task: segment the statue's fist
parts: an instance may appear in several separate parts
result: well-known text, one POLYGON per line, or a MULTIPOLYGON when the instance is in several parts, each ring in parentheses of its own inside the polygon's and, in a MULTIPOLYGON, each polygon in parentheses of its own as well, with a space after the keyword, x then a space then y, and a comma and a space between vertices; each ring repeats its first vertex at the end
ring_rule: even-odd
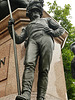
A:
POLYGON ((9 25, 15 24, 13 23, 15 22, 13 18, 10 18, 8 24, 9 25))

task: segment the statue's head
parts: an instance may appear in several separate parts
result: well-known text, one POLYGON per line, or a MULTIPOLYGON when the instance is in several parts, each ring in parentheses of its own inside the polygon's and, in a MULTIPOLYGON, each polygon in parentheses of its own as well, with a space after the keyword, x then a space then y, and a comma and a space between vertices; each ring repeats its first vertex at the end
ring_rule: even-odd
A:
POLYGON ((75 42, 73 42, 70 46, 71 50, 74 54, 75 56, 75 42))
POLYGON ((30 18, 31 17, 33 12, 35 11, 39 12, 41 18, 43 14, 43 0, 39 0, 41 1, 34 1, 30 2, 28 6, 27 5, 26 16, 30 18))

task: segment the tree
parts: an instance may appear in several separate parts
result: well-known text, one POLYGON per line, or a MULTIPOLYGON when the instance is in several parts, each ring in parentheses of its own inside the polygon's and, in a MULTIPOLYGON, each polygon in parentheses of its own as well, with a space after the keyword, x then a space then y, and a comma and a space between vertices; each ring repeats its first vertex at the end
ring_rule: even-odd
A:
POLYGON ((58 6, 56 0, 54 0, 54 2, 53 3, 47 2, 49 9, 48 13, 50 14, 54 14, 53 15, 52 17, 59 22, 62 26, 63 27, 68 31, 69 35, 66 42, 65 46, 62 50, 63 63, 64 65, 65 76, 67 89, 68 99, 72 99, 73 100, 73 99, 75 96, 74 92, 75 94, 75 88, 74 84, 75 80, 73 78, 72 80, 71 69, 71 62, 73 58, 74 55, 73 54, 70 49, 70 46, 73 41, 75 41, 75 37, 74 32, 75 34, 75 28, 72 24, 70 20, 71 17, 70 14, 71 7, 70 4, 65 4, 64 8, 63 8, 60 6, 58 6))

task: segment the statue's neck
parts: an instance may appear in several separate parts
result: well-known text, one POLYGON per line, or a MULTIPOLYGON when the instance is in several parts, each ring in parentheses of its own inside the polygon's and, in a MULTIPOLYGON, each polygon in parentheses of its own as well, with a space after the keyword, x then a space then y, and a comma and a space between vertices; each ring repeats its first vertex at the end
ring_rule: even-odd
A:
POLYGON ((31 18, 31 21, 33 21, 40 18, 40 16, 35 17, 31 18))

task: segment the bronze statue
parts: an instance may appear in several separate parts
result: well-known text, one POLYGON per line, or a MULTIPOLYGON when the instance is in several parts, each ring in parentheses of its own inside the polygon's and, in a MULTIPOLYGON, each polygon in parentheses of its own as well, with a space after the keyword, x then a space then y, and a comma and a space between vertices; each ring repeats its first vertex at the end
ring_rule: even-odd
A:
MULTIPOLYGON (((56 22, 51 18, 42 18, 43 12, 43 7, 42 9, 43 3, 42 1, 42 3, 37 1, 33 1, 32 3, 31 1, 27 7, 27 11, 26 16, 30 18, 31 22, 25 27, 22 30, 21 34, 19 35, 17 35, 16 31, 15 33, 16 43, 19 44, 20 44, 26 40, 28 38, 26 47, 26 51, 24 63, 25 67, 23 75, 22 86, 22 94, 17 96, 16 99, 17 100, 30 100, 31 96, 32 86, 34 78, 34 74, 37 61, 38 57, 39 56, 40 56, 39 61, 39 70, 38 77, 37 94, 37 100, 43 100, 45 99, 46 89, 47 91, 48 77, 48 73, 50 69, 50 65, 52 58, 54 46, 54 42, 53 37, 57 37, 63 34, 65 30, 56 22)), ((14 24, 14 20, 10 18, 8 26, 9 32, 12 38, 13 38, 12 36, 12 32, 11 25, 14 24)))
MULTIPOLYGON (((33 0, 10 0, 10 2, 12 10, 13 11, 18 8, 26 8, 30 1, 35 1, 33 0)), ((9 14, 8 6, 7 1, 8 0, 0 0, 0 20, 1 20, 9 14)), ((42 0, 38 0, 36 1, 40 1, 42 0)))
MULTIPOLYGON (((74 57, 72 61, 71 62, 71 66, 72 76, 75 80, 75 56, 74 57)), ((75 54, 75 42, 73 42, 70 47, 72 52, 74 53, 74 56, 75 54)))
MULTIPOLYGON (((7 0, 0 0, 0 20, 1 20, 9 14, 8 3, 7 5, 7 0)), ((18 8, 26 8, 27 4, 28 4, 28 0, 10 0, 12 11, 13 11, 18 8)))

